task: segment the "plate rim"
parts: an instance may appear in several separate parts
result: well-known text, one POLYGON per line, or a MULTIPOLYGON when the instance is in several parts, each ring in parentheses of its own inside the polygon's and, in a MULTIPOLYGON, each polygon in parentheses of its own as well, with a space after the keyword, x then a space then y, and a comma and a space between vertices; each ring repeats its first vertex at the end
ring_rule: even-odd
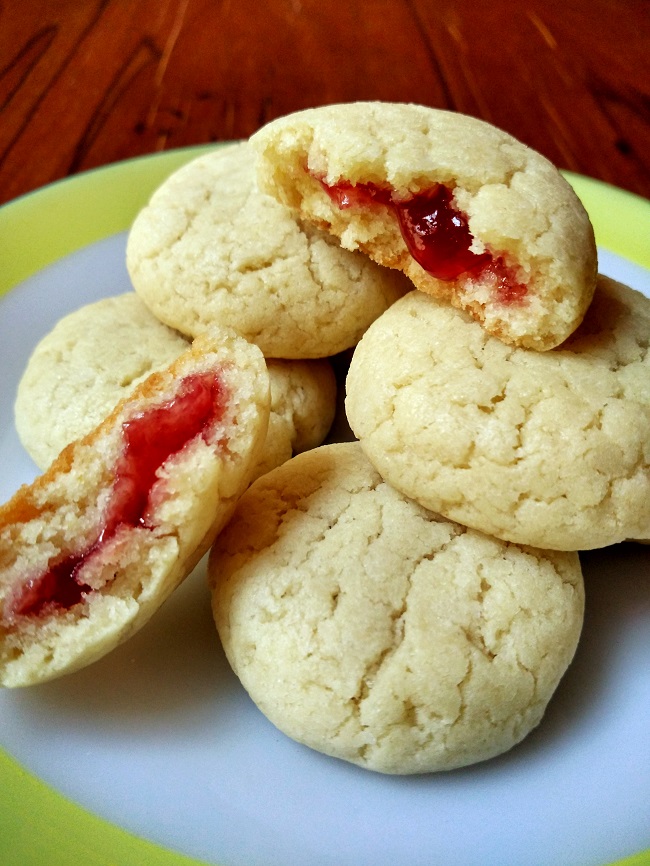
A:
MULTIPOLYGON (((96 168, 36 189, 0 207, 0 298, 36 272, 82 248, 126 230, 156 187, 172 172, 195 157, 227 143, 215 142, 140 156, 96 168)), ((69 799, 29 771, 0 747, 0 851, 7 866, 37 866, 46 860, 53 866, 66 866, 74 859, 92 866, 205 866, 209 864, 156 844, 107 821, 69 799)), ((650 245, 643 241, 650 236, 650 201, 604 182, 571 172, 562 172, 582 201, 593 223, 597 245, 650 270, 650 245)), ((609 866, 650 866, 650 848, 614 862, 609 866)))

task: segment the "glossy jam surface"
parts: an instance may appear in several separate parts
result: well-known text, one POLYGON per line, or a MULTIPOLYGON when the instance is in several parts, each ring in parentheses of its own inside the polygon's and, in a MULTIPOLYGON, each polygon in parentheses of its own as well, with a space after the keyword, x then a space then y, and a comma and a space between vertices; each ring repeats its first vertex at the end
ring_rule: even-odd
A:
POLYGON ((466 217, 453 206, 452 191, 443 185, 439 184, 431 189, 419 194, 404 202, 394 206, 398 216, 402 233, 411 254, 426 271, 441 280, 453 280, 465 273, 478 271, 490 263, 492 256, 486 252, 477 254, 470 250, 473 240, 466 217))
POLYGON ((343 181, 331 186, 321 180, 322 186, 339 208, 364 207, 377 203, 391 207, 397 216, 402 235, 411 255, 433 277, 444 281, 485 278, 494 288, 494 294, 499 303, 510 304, 521 302, 526 294, 526 286, 517 280, 513 270, 505 264, 503 257, 487 251, 479 253, 472 251, 473 239, 466 216, 454 206, 452 190, 443 184, 437 184, 406 199, 397 199, 391 190, 372 184, 353 184, 343 181))
POLYGON ((50 563, 47 571, 25 581, 4 617, 31 616, 55 609, 68 609, 81 601, 92 589, 79 581, 79 573, 90 557, 97 554, 121 526, 151 528, 147 515, 150 494, 159 468, 222 416, 224 405, 224 390, 220 381, 212 374, 199 374, 184 378, 175 399, 136 415, 122 425, 124 449, 115 469, 115 478, 109 502, 96 540, 83 551, 50 563))

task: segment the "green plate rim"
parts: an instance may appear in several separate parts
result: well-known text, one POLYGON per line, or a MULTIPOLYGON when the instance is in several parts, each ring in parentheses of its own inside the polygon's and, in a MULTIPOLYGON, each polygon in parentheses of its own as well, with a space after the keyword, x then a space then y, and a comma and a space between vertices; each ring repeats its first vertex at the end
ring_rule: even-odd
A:
MULTIPOLYGON (((119 162, 64 179, 23 196, 0 207, 0 297, 33 274, 85 246, 129 228, 135 216, 157 186, 173 171, 202 153, 221 145, 215 143, 167 151, 119 162)), ((68 866, 73 862, 99 866, 208 866, 203 862, 154 844, 114 825, 74 803, 27 770, 0 748, 0 861, 6 866, 68 866)), ((598 245, 650 270, 650 200, 591 178, 563 171, 589 213, 598 245)), ((650 849, 616 861, 612 866, 650 866, 650 849)))

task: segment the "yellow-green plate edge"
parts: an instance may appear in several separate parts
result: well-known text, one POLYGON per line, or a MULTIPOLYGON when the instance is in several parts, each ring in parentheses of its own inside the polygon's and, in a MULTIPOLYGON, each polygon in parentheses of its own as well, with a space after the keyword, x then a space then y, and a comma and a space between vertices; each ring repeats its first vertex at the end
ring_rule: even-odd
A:
MULTIPOLYGON (((142 157, 96 169, 50 185, 0 207, 0 296, 42 268, 85 246, 127 229, 152 192, 171 172, 209 148, 204 145, 142 157)), ((69 866, 73 863, 89 866, 201 866, 200 862, 136 837, 73 803, 24 769, 0 748, 0 863, 5 866, 69 866)), ((594 179, 566 172, 565 177, 571 183, 590 215, 598 245, 650 269, 650 201, 594 179)), ((650 849, 619 861, 611 866, 650 866, 650 849)))

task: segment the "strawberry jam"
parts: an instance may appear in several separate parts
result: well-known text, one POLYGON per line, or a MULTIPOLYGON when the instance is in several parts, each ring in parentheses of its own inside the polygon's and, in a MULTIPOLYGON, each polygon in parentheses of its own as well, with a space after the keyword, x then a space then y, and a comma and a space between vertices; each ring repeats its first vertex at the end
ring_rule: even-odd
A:
POLYGON ((466 215, 454 206, 452 190, 442 183, 404 199, 397 198, 392 190, 372 184, 354 184, 344 181, 330 186, 321 179, 322 186, 339 208, 362 207, 378 203, 391 207, 398 219, 402 235, 410 253, 422 268, 434 277, 444 281, 484 278, 493 286, 496 299, 503 304, 519 303, 523 299, 527 290, 525 285, 517 280, 513 269, 506 265, 502 256, 495 256, 489 251, 477 253, 471 249, 473 239, 466 215))
POLYGON ((491 253, 475 254, 470 248, 473 240, 466 217, 452 205, 452 191, 443 185, 439 184, 430 189, 394 206, 399 220, 402 233, 410 253, 426 271, 441 280, 453 280, 465 273, 480 270, 491 261, 491 253))
POLYGON ((115 469, 115 477, 108 505, 96 540, 81 552, 50 562, 46 572, 26 580, 4 614, 5 620, 18 616, 32 616, 58 609, 70 609, 93 590, 79 579, 81 569, 90 557, 98 553, 121 526, 153 528, 147 513, 151 490, 157 479, 157 471, 171 457, 181 452, 186 445, 204 432, 221 417, 225 403, 223 385, 211 374, 197 374, 184 378, 174 399, 136 415, 122 425, 124 449, 115 469))

